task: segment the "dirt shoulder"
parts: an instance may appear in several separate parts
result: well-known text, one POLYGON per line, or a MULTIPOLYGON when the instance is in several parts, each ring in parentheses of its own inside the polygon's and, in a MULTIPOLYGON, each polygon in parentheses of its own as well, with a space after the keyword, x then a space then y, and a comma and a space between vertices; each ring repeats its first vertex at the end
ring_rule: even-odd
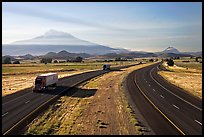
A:
POLYGON ((132 67, 118 71, 113 71, 103 75, 90 80, 80 85, 76 88, 73 88, 67 95, 62 97, 52 106, 45 112, 35 119, 28 126, 25 134, 37 134, 44 135, 42 134, 66 135, 70 134, 87 135, 138 135, 143 134, 142 129, 139 124, 131 108, 128 103, 123 91, 123 87, 122 82, 127 75, 134 70, 151 64, 144 64, 132 67))

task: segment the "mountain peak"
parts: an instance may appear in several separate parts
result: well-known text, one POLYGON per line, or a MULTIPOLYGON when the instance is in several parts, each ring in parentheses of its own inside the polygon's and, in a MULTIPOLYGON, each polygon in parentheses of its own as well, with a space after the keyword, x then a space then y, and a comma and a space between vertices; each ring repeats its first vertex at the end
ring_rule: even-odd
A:
POLYGON ((52 29, 49 30, 45 33, 43 33, 45 34, 41 36, 44 38, 60 38, 58 37, 63 38, 64 37, 65 38, 69 38, 76 39, 76 38, 68 33, 62 32, 63 31, 59 31, 52 29))
POLYGON ((86 45, 84 46, 88 45, 90 46, 93 45, 97 45, 99 44, 92 43, 88 41, 82 40, 75 37, 70 34, 65 32, 59 31, 52 29, 49 30, 42 35, 36 37, 31 39, 19 41, 17 41, 10 44, 21 45, 86 45))
POLYGON ((175 48, 170 46, 164 50, 163 53, 181 53, 175 48))

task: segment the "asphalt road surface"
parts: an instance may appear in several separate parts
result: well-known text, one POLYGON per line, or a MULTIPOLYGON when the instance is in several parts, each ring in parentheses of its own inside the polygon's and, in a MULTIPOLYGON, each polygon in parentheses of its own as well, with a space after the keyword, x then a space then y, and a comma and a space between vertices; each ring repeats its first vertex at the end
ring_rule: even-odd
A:
POLYGON ((161 69, 161 62, 153 65, 143 68, 136 70, 129 74, 126 80, 127 89, 132 100, 139 111, 155 134, 160 135, 202 135, 202 100, 191 95, 185 91, 173 85, 165 80, 157 74, 157 71, 161 69))
MULTIPOLYGON (((21 121, 25 121, 25 119, 31 119, 30 115, 33 115, 43 104, 47 103, 54 98, 58 97, 60 94, 66 91, 67 92, 69 88, 75 86, 80 83, 105 73, 110 72, 107 70, 96 70, 98 71, 93 71, 80 74, 67 77, 60 79, 59 78, 58 86, 55 88, 50 88, 44 92, 40 93, 33 93, 31 88, 26 89, 4 97, 2 97, 2 134, 15 134, 15 132, 17 125, 21 125, 18 123, 21 123, 26 124, 21 121)), ((125 68, 136 65, 138 64, 132 64, 134 65, 129 65, 125 66, 110 68, 114 70, 125 68)), ((32 119, 34 118, 33 116, 32 119)))

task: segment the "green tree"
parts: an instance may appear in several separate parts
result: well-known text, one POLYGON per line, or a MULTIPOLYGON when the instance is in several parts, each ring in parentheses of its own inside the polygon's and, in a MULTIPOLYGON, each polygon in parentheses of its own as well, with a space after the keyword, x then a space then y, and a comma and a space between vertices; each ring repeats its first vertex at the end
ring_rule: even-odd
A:
POLYGON ((198 62, 198 57, 197 58, 196 56, 195 61, 198 62))
POLYGON ((174 65, 174 61, 171 59, 170 58, 167 62, 167 63, 169 66, 173 66, 174 65))
POLYGON ((78 62, 82 62, 83 58, 79 56, 77 57, 76 57, 75 61, 78 62))
POLYGON ((52 59, 50 58, 42 58, 40 62, 43 63, 48 64, 46 63, 51 63, 52 61, 52 59))

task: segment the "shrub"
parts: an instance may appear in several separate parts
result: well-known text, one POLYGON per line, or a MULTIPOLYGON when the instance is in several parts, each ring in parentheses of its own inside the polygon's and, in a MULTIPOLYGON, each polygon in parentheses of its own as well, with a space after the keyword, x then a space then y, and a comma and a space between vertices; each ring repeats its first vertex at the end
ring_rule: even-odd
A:
POLYGON ((17 60, 12 63, 14 64, 20 64, 20 62, 21 61, 17 60))
POLYGON ((58 61, 56 60, 54 60, 54 63, 58 63, 58 61))
POLYGON ((148 61, 152 62, 155 60, 151 59, 148 61))

